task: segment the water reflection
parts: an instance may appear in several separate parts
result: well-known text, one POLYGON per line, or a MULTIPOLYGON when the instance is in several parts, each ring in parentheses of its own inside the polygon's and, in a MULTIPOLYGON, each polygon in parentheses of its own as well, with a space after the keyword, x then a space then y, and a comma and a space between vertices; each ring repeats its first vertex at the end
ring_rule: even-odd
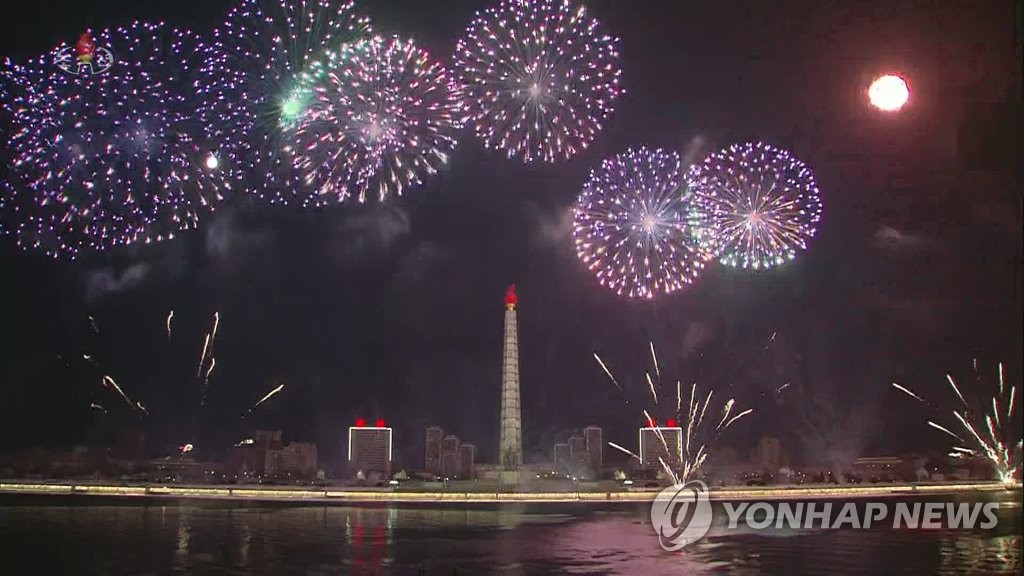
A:
POLYGON ((461 574, 545 575, 550 574, 788 574, 937 574, 951 576, 974 574, 1019 574, 1022 566, 1021 507, 1000 508, 1000 529, 990 532, 932 532, 900 530, 797 532, 771 537, 748 533, 711 537, 674 555, 662 551, 643 508, 618 508, 600 513, 584 507, 570 513, 548 514, 549 508, 515 506, 486 508, 304 507, 270 506, 230 507, 223 504, 137 505, 126 506, 86 505, 79 500, 55 507, 0 502, 0 552, 4 574, 160 574, 169 569, 183 573, 281 574, 418 574, 422 567, 428 575, 449 576, 457 566, 461 574))

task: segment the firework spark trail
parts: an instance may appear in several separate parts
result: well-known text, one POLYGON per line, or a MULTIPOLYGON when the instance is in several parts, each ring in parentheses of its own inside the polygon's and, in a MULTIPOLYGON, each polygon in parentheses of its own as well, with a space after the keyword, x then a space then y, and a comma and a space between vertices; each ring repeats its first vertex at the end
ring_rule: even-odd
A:
POLYGON ((917 394, 906 388, 897 383, 893 382, 892 386, 917 400, 923 403, 926 401, 917 394))
POLYGON ((661 376, 660 369, 657 356, 655 352, 655 348, 654 347, 653 342, 649 342, 650 350, 651 355, 656 374, 656 375, 660 382, 661 376))
POLYGON ((703 422, 704 416, 709 405, 710 405, 710 401, 712 397, 714 390, 709 390, 708 394, 705 400, 703 408, 697 422, 696 427, 700 427, 701 423, 703 422))
POLYGON ((608 377, 621 393, 623 389, 612 374, 603 361, 595 351, 594 357, 608 377))
POLYGON ((938 424, 933 421, 929 420, 927 423, 928 425, 945 433, 956 439, 961 442, 965 442, 961 437, 948 429, 938 424))
POLYGON ((1015 385, 1011 387, 1010 398, 1007 411, 1007 420, 1011 419, 1014 407, 1015 401, 1015 395, 1016 387, 1015 385))
POLYGON ((235 447, 240 447, 244 445, 251 445, 255 443, 254 439, 252 438, 247 438, 235 444, 235 447))
POLYGON ((203 368, 207 356, 208 348, 210 344, 210 333, 205 336, 203 347, 199 364, 197 368, 196 376, 197 378, 201 377, 203 368))
POLYGON ((175 311, 171 310, 168 315, 166 319, 166 326, 168 341, 172 340, 172 321, 174 317, 174 312, 175 311))
POLYGON ((150 414, 149 413, 145 406, 140 402, 136 402, 136 408, 148 416, 150 414))
POLYGON ((735 422, 741 418, 748 415, 753 412, 753 409, 748 409, 738 414, 731 419, 724 425, 723 429, 727 429, 730 426, 735 422))
POLYGON ((655 385, 651 378, 650 373, 646 373, 645 376, 654 400, 655 405, 659 404, 658 403, 658 398, 655 385))
POLYGON ((134 404, 128 396, 124 392, 114 379, 107 375, 102 376, 102 380, 104 387, 112 389, 130 406, 134 406, 134 404))
POLYGON ((204 379, 206 384, 208 384, 210 376, 216 365, 216 358, 211 355, 209 366, 204 379))
POLYGON ((951 375, 947 373, 947 379, 950 384, 965 407, 969 407, 967 402, 956 383, 951 375))
POLYGON ((680 413, 681 409, 681 381, 677 381, 677 401, 676 414, 680 413))
POLYGON ((689 453, 690 447, 691 437, 694 427, 694 422, 696 411, 698 407, 694 405, 695 399, 696 383, 694 383, 691 388, 691 392, 688 412, 687 417, 688 424, 687 426, 686 441, 685 445, 686 453, 689 453))
POLYGON ((613 442, 608 442, 609 446, 610 446, 638 460, 641 460, 639 456, 627 449, 613 442))
POLYGON ((220 321, 219 312, 214 312, 214 318, 212 330, 210 338, 212 343, 216 339, 217 333, 219 326, 220 321))
MULTIPOLYGON (((1002 395, 1004 391, 1004 375, 1003 364, 999 363, 998 367, 999 377, 999 394, 1002 395)), ((976 361, 975 361, 975 369, 977 372, 976 361)))
POLYGON ((280 384, 274 389, 269 392, 265 395, 248 410, 247 412, 243 414, 243 418, 254 411, 258 407, 265 402, 280 392, 284 388, 284 384, 280 384))
POLYGON ((733 407, 735 400, 731 399, 727 401, 723 410, 723 416, 716 429, 721 430, 727 419, 728 419, 733 407))
POLYGON ((93 317, 92 316, 88 316, 89 324, 90 322, 91 327, 96 334, 99 334, 100 332, 96 323, 93 317))
POLYGON ((103 413, 107 413, 107 411, 103 406, 96 403, 91 403, 90 405, 90 409, 93 409, 102 411, 103 413))

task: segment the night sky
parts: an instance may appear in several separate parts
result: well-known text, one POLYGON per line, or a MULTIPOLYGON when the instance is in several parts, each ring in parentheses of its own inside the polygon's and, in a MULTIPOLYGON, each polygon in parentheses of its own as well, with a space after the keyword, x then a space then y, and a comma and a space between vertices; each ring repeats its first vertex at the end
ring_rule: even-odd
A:
MULTIPOLYGON (((257 427, 282 428, 287 439, 319 441, 322 457, 340 461, 345 429, 358 417, 383 418, 396 427, 396 447, 414 465, 422 465, 423 427, 435 423, 479 446, 483 459, 493 459, 497 440, 504 289, 510 282, 519 285, 522 397, 527 458, 547 453, 559 434, 594 423, 605 428, 606 439, 634 447, 643 407, 654 407, 643 380, 649 340, 658 348, 665 380, 660 417, 674 410, 676 379, 718 389, 757 411, 721 440, 745 456, 763 434, 781 436, 794 458, 816 459, 803 422, 823 416, 863 454, 946 449, 945 439, 925 425, 926 416, 888 386, 894 379, 936 399, 946 399, 945 371, 969 377, 974 357, 990 382, 1001 359, 1017 383, 1021 369, 1020 174, 964 165, 969 151, 988 159, 1006 156, 1012 143, 983 133, 967 110, 970 103, 1020 102, 1020 13, 1011 2, 709 2, 586 0, 587 7, 621 40, 624 98, 591 149, 568 162, 527 167, 485 150, 466 131, 449 167, 427 183, 381 205, 346 205, 316 210, 275 208, 244 200, 223 206, 197 230, 162 246, 115 251, 67 263, 20 251, 9 237, 0 239, 3 393, 0 405, 0 450, 106 442, 114 430, 140 421, 99 384, 96 370, 80 359, 93 354, 130 395, 148 406, 151 450, 162 455, 184 440, 213 457, 257 427), (640 144, 681 150, 689 160, 746 139, 760 140, 792 151, 816 171, 825 209, 818 235, 796 262, 767 273, 712 267, 695 286, 652 302, 629 302, 600 287, 576 258, 569 227, 570 209, 589 172, 603 158, 640 144), (866 86, 876 74, 902 72, 912 85, 912 104, 899 115, 882 115, 866 104, 866 86), (221 314, 214 372, 205 408, 193 375, 214 310, 221 314), (286 389, 245 421, 238 415, 280 382, 286 389), (620 394, 592 359, 597 350, 626 388, 620 394), (168 344, 164 320, 175 311, 173 344, 168 344), (110 414, 89 410, 90 401, 105 405, 110 414)), ((2 23, 0 54, 20 60, 77 37, 81 30, 151 17, 206 34, 231 8, 227 0, 60 2, 22 6, 2 23)), ((381 32, 413 36, 444 62, 482 1, 365 0, 359 6, 381 32)))

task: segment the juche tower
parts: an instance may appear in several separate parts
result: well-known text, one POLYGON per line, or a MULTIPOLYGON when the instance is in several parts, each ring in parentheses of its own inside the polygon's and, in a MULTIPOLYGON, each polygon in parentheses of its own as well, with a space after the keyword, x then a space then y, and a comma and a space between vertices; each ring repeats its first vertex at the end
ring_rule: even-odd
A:
POLYGON ((504 299, 505 311, 501 403, 500 424, 499 464, 506 470, 517 470, 522 464, 522 432, 520 398, 519 363, 517 325, 516 315, 518 300, 514 284, 507 289, 504 299))

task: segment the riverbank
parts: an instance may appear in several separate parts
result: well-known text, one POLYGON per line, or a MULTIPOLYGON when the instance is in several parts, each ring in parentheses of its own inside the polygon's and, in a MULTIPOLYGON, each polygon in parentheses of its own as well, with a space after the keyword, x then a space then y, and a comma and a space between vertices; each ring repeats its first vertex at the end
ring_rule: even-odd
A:
MULTIPOLYGON (((657 489, 634 489, 594 492, 511 492, 413 491, 400 488, 382 489, 283 487, 196 486, 184 485, 0 481, 0 494, 61 495, 149 498, 313 502, 339 505, 368 502, 387 503, 493 503, 516 502, 536 503, 599 502, 650 502, 658 494, 657 489)), ((712 501, 876 498, 1016 491, 1021 491, 1021 483, 1009 486, 996 482, 959 482, 957 483, 787 486, 771 487, 731 487, 711 488, 712 501)))

